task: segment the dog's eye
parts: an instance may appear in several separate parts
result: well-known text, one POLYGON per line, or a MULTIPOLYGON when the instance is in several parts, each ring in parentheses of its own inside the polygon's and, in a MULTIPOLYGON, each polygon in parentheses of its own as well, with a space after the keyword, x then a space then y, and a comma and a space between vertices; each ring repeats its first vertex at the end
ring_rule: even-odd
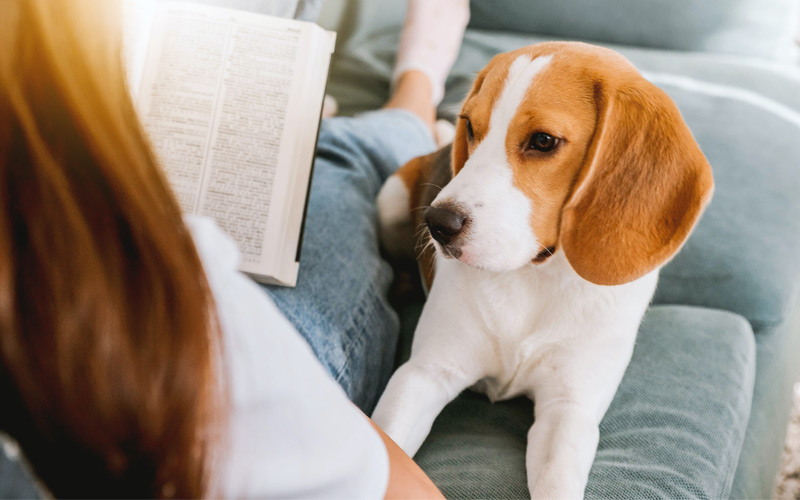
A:
POLYGON ((474 138, 474 133, 471 122, 468 117, 462 117, 465 119, 466 125, 466 129, 467 137, 470 142, 472 142, 474 138))
POLYGON ((537 132, 531 136, 526 149, 531 149, 546 152, 551 151, 558 143, 558 139, 544 132, 537 132))

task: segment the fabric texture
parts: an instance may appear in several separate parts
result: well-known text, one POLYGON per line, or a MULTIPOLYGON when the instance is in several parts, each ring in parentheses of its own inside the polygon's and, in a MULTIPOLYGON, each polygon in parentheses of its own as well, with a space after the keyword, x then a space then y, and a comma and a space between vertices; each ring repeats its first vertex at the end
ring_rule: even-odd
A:
MULTIPOLYGON (((394 61, 394 54, 400 35, 400 25, 392 23, 390 17, 403 15, 395 4, 385 5, 379 10, 376 5, 359 5, 341 30, 332 64, 328 91, 338 100, 341 114, 350 115, 379 106, 387 99, 394 61), (373 18, 377 24, 373 26, 365 23, 373 18)), ((796 110, 800 109, 800 94, 796 90, 800 77, 800 70, 797 66, 759 59, 722 54, 651 49, 608 43, 602 45, 620 52, 643 72, 676 75, 756 93, 769 100, 796 110)), ((468 29, 458 58, 448 78, 445 97, 439 108, 440 114, 451 119, 457 115, 462 101, 477 74, 494 55, 530 44, 559 39, 551 36, 468 29)))
POLYGON ((238 271, 239 253, 235 243, 210 219, 189 215, 186 220, 201 258, 214 299, 222 332, 220 365, 222 387, 230 409, 226 421, 227 431, 219 440, 219 448, 212 451, 211 498, 383 498, 388 482, 388 457, 381 439, 365 418, 350 402, 342 390, 320 364, 307 344, 266 295, 254 282, 238 271))
POLYGON ((754 329, 757 349, 756 366, 756 376, 751 414, 730 498, 740 500, 748 500, 756 498, 768 498, 773 492, 775 477, 779 467, 792 400, 791 396, 794 383, 798 380, 798 355, 800 348, 800 297, 797 297, 786 322, 773 326, 754 329))
POLYGON ((473 0, 471 4, 473 13, 472 27, 500 31, 537 34, 605 43, 612 43, 673 50, 717 52, 774 59, 787 57, 793 48, 792 41, 796 24, 794 14, 797 3, 793 0, 687 0, 679 2, 672 0, 560 0, 556 2, 539 0, 473 0))
POLYGON ((797 161, 800 157, 800 113, 795 114, 796 122, 750 102, 689 90, 667 83, 662 86, 678 104, 686 120, 714 169, 715 193, 712 202, 684 248, 662 272, 654 302, 692 304, 729 310, 745 316, 756 329, 778 325, 785 320, 800 290, 800 174, 797 161))
MULTIPOLYGON (((754 335, 744 318, 731 313, 685 306, 657 306, 648 310, 638 336, 632 359, 617 393, 600 427, 600 442, 586 491, 586 498, 653 499, 695 498, 719 499, 728 497, 749 416, 755 367, 754 335)), ((524 398, 492 404, 483 396, 467 391, 445 408, 434 424, 433 431, 415 458, 448 498, 523 498, 528 496, 525 467, 526 434, 533 421, 533 404, 524 398)))
POLYGON ((431 132, 418 117, 404 110, 383 110, 365 114, 355 118, 331 118, 322 121, 315 162, 301 254, 298 282, 295 288, 264 286, 277 305, 308 341, 315 353, 353 401, 366 413, 370 414, 392 371, 399 326, 396 314, 389 304, 387 297, 392 277, 391 267, 381 258, 378 246, 376 196, 385 179, 409 159, 435 150, 435 144, 431 132))
MULTIPOLYGON (((538 0, 471 0, 471 14, 469 31, 503 37, 579 40, 606 45, 698 53, 706 52, 713 55, 786 62, 797 62, 798 50, 794 42, 798 5, 794 0, 686 0, 679 2, 664 0, 561 0, 555 3, 538 0)), ((405 1, 387 0, 347 0, 345 21, 335 26, 342 40, 352 40, 356 47, 376 35, 398 33, 403 22, 405 1)), ((363 48, 369 52, 393 57, 394 51, 385 52, 383 45, 363 48)), ((392 49, 398 47, 395 39, 392 49)))

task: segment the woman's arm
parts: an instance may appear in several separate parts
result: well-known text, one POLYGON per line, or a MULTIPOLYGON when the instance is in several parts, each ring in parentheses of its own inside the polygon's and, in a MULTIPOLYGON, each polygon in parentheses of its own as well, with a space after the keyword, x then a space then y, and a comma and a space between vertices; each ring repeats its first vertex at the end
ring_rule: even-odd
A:
POLYGON ((421 468, 387 435, 370 419, 370 422, 383 441, 389 458, 389 480, 386 493, 384 498, 388 500, 395 499, 444 499, 443 495, 421 468))

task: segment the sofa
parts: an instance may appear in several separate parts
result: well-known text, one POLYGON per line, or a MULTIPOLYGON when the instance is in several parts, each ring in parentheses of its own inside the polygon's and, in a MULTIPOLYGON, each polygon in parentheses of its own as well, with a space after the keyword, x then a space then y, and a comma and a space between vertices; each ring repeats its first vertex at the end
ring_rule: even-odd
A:
MULTIPOLYGON (((616 0, 472 0, 472 19, 438 114, 453 119, 475 75, 493 55, 539 41, 562 39, 580 40, 612 47, 631 60, 645 75, 674 99, 714 169, 716 191, 711 204, 682 251, 662 270, 656 294, 639 332, 631 362, 615 398, 600 427, 600 443, 586 489, 586 498, 770 498, 786 433, 793 384, 798 378, 800 339, 800 70, 793 30, 797 25, 797 0, 722 0, 718 1, 616 0)), ((492 404, 483 396, 466 390, 441 413, 415 459, 449 498, 527 498, 525 470, 526 433, 533 421, 533 404, 525 398, 492 404)), ((404 2, 393 0, 328 0, 321 23, 339 33, 328 89, 346 115, 380 106, 388 94, 394 54, 404 14, 404 2)), ((407 354, 422 302, 402 306, 401 362, 407 354)))

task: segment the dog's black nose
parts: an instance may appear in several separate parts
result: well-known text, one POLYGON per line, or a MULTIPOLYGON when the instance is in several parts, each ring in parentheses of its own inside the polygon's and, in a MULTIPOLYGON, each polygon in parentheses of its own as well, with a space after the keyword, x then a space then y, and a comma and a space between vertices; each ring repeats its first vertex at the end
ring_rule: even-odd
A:
POLYGON ((457 235, 462 229, 468 217, 464 214, 451 208, 439 208, 431 206, 426 209, 423 215, 424 222, 426 223, 433 238, 441 244, 445 245, 449 243, 453 237, 457 235))

